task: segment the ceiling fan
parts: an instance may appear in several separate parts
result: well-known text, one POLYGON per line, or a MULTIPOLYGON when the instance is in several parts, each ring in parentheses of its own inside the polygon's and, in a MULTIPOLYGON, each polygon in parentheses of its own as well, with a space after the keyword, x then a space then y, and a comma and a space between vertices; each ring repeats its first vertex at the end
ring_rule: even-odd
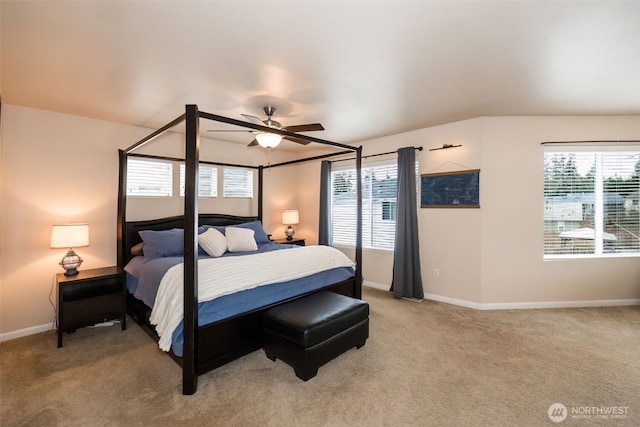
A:
MULTIPOLYGON (((280 130, 285 130, 291 132, 297 132, 318 131, 325 130, 321 123, 316 123, 288 126, 284 127, 278 122, 271 119, 276 111, 275 107, 269 105, 262 108, 267 117, 267 120, 262 120, 258 117, 246 114, 241 115, 254 123, 280 130)), ((300 144, 307 145, 310 141, 290 136, 283 136, 278 134, 260 131, 245 131, 241 131, 255 133, 256 137, 248 146, 253 146, 260 145, 266 148, 272 148, 278 145, 283 138, 300 144)), ((223 130, 211 130, 208 132, 230 132, 223 130)))

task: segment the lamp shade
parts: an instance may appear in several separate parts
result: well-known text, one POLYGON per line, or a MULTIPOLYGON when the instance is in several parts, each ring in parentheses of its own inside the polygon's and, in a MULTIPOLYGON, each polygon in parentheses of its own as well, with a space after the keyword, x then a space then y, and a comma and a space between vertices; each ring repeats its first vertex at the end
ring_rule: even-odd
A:
POLYGON ((75 248, 89 245, 89 226, 85 223, 74 223, 76 224, 53 225, 51 234, 50 247, 53 248, 75 248))
POLYGON ((269 133, 265 132, 260 132, 256 135, 256 139, 259 145, 266 148, 273 148, 277 146, 282 141, 282 136, 278 134, 269 133))
POLYGON ((285 225, 294 225, 299 223, 299 215, 298 210, 284 210, 282 216, 282 223, 285 225))

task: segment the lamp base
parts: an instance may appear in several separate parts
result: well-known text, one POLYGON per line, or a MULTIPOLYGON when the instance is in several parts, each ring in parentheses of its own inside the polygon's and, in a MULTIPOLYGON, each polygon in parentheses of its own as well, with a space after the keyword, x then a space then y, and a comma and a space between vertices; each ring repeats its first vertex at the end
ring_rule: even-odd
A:
POLYGON ((75 268, 73 269, 69 269, 65 271, 64 275, 67 276, 73 276, 79 274, 79 271, 75 268))
POLYGON ((73 276, 79 274, 78 268, 79 268, 83 261, 83 259, 79 256, 72 250, 69 250, 63 258, 59 264, 65 269, 64 276, 73 276))
POLYGON ((289 241, 293 240, 293 236, 295 233, 294 229, 289 225, 288 228, 285 229, 286 240, 289 241))

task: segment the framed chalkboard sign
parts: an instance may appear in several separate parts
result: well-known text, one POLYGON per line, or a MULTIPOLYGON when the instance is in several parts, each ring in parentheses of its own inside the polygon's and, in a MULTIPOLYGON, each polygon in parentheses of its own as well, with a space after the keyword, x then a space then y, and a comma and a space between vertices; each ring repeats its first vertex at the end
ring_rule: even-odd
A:
POLYGON ((467 170, 465 171, 460 171, 441 173, 425 174, 421 175, 421 208, 479 208, 479 178, 480 170, 467 170))

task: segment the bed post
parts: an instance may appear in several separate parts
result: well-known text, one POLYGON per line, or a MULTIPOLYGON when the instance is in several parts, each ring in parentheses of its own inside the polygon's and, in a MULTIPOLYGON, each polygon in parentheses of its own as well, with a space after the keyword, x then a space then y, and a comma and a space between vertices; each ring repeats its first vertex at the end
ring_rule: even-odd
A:
POLYGON ((263 217, 263 170, 264 168, 261 164, 258 169, 258 218, 262 223, 263 217))
POLYGON ((198 251, 197 247, 198 211, 198 194, 199 142, 199 113, 196 105, 186 105, 185 164, 184 246, 184 338, 183 361, 183 395, 189 395, 194 394, 197 388, 198 366, 197 354, 198 342, 198 317, 197 313, 198 303, 198 268, 197 257, 198 251))
POLYGON ((356 151, 356 180, 357 216, 356 239, 356 252, 355 256, 356 260, 356 273, 355 277, 356 285, 356 293, 355 297, 361 299, 362 295, 362 188, 361 177, 362 155, 362 146, 359 146, 356 151))
POLYGON ((117 212, 117 265, 122 268, 124 268, 125 258, 125 252, 128 243, 125 241, 124 224, 126 216, 126 181, 127 159, 127 155, 123 150, 119 150, 119 182, 118 189, 117 212))

